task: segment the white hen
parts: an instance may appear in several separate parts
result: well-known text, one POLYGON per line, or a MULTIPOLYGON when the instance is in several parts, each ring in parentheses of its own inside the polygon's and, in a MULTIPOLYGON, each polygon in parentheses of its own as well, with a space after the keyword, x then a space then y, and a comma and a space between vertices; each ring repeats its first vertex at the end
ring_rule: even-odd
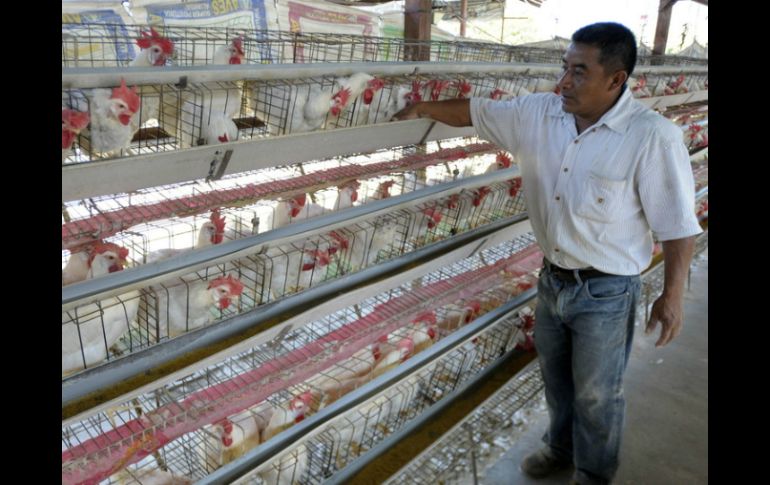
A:
POLYGON ((135 58, 128 65, 134 67, 164 66, 173 54, 174 45, 171 40, 158 34, 154 28, 150 27, 150 32, 140 31, 140 37, 136 42, 140 49, 135 58))
POLYGON ((139 128, 139 112, 141 101, 136 88, 128 89, 125 80, 121 79, 121 86, 113 89, 95 89, 83 92, 88 101, 81 97, 73 95, 71 99, 74 108, 80 111, 89 110, 90 124, 86 136, 81 139, 81 148, 89 152, 103 156, 118 155, 120 151, 129 147, 134 134, 139 128))
POLYGON ((214 304, 220 310, 226 309, 242 293, 244 286, 238 279, 229 276, 217 278, 211 281, 198 280, 191 282, 181 278, 175 278, 150 287, 150 291, 156 300, 155 304, 148 305, 156 309, 159 328, 162 336, 174 337, 192 330, 205 326, 216 318, 212 311, 214 304))
POLYGON ((199 232, 197 240, 193 248, 167 248, 154 251, 148 254, 146 258, 146 264, 150 264, 170 258, 193 249, 198 249, 221 243, 223 239, 225 224, 225 219, 220 214, 218 209, 214 209, 210 216, 210 220, 202 224, 199 232))
MULTIPOLYGON (((109 350, 128 329, 128 325, 135 319, 139 304, 139 291, 135 290, 94 303, 79 306, 62 313, 62 375, 67 374, 99 363, 106 359, 109 350)), ((118 267, 122 268, 127 252, 124 247, 119 252, 109 249, 99 252, 97 248, 92 255, 87 280, 106 275, 118 267)))

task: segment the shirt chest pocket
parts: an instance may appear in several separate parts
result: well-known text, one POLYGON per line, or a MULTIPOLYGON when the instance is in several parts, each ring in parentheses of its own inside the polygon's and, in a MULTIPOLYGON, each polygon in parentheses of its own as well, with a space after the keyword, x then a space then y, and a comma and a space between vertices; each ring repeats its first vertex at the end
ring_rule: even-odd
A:
POLYGON ((627 182, 624 180, 612 180, 600 177, 591 173, 585 183, 584 189, 578 199, 576 209, 576 215, 598 222, 607 223, 615 221, 618 216, 620 207, 623 201, 627 182))

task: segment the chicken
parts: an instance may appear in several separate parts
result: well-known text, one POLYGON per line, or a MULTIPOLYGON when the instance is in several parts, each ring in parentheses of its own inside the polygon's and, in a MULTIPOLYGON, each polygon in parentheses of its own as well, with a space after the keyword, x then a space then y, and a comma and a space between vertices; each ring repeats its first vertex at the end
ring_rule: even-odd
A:
POLYGON ((90 116, 88 112, 84 112, 62 108, 62 162, 71 155, 71 148, 76 138, 82 130, 86 128, 90 120, 90 116))
POLYGON ((119 155, 122 150, 128 148, 135 132, 139 129, 139 112, 141 101, 136 88, 128 89, 124 79, 121 79, 121 85, 111 90, 107 89, 94 89, 87 93, 89 107, 90 121, 87 138, 81 141, 81 147, 88 152, 104 156, 119 155))
POLYGON ((291 217, 291 222, 316 217, 323 214, 328 211, 323 206, 307 201, 305 194, 303 194, 292 199, 293 203, 294 204, 290 213, 291 217), (298 210, 294 210, 298 208, 298 210))
POLYGON ((512 99, 516 96, 509 91, 501 88, 496 88, 482 91, 480 97, 487 98, 498 101, 507 101, 512 99))
POLYGON ((107 273, 118 271, 122 270, 128 255, 128 249, 112 243, 99 242, 80 251, 71 254, 67 264, 62 271, 62 286, 93 278, 93 275, 89 277, 89 273, 93 273, 92 266, 92 262, 95 256, 99 254, 104 254, 106 259, 110 262, 107 273))
POLYGON ((685 130, 685 142, 689 150, 706 146, 708 146, 708 133, 707 124, 705 130, 703 125, 694 123, 685 130))
POLYGON ((398 384, 389 388, 372 400, 357 409, 341 420, 337 422, 330 434, 334 437, 335 443, 337 466, 341 468, 348 462, 362 452, 362 445, 369 447, 376 428, 387 432, 387 424, 395 419, 400 418, 406 411, 412 407, 412 403, 420 394, 420 381, 416 375, 412 375, 398 384))
POLYGON ((150 287, 150 291, 157 300, 157 310, 158 326, 161 330, 161 336, 175 337, 192 330, 205 326, 216 318, 212 313, 212 306, 216 305, 219 310, 223 310, 229 307, 233 301, 238 299, 245 287, 238 279, 228 276, 208 281, 197 280, 192 282, 182 278, 175 278, 150 287))
POLYGON ((450 333, 473 320, 480 309, 480 304, 479 306, 474 302, 462 306, 455 304, 450 304, 446 305, 442 308, 443 312, 443 316, 437 320, 436 326, 445 334, 450 333))
POLYGON ((397 219, 387 215, 376 218, 373 224, 369 223, 363 226, 363 231, 355 231, 355 236, 353 239, 352 247, 349 252, 349 260, 353 269, 356 270, 362 267, 368 267, 375 263, 380 252, 386 249, 392 244, 398 246, 399 233, 398 235, 399 224, 397 219))
POLYGON ((435 324, 432 324, 424 322, 418 322, 414 330, 411 330, 408 335, 413 342, 414 346, 414 354, 421 352, 429 347, 438 340, 438 333, 435 324))
MULTIPOLYGON (((99 363, 106 359, 108 351, 128 330, 128 325, 135 320, 139 303, 139 293, 137 289, 129 292, 94 303, 79 306, 62 313, 62 375, 68 374, 99 363)), ((86 279, 97 278, 122 269, 127 255, 127 249, 109 244, 96 245, 89 259, 89 271, 86 279)))
POLYGON ((394 115, 406 107, 421 101, 422 97, 420 93, 421 83, 418 81, 413 81, 411 87, 403 85, 399 86, 393 86, 388 90, 382 89, 378 98, 371 103, 368 115, 368 123, 370 124, 386 122, 390 121, 394 115))
POLYGON ((647 81, 646 76, 642 75, 639 79, 629 78, 627 83, 631 90, 632 95, 636 98, 644 98, 652 96, 650 92, 647 88, 647 81))
POLYGON ((237 37, 231 41, 231 44, 220 46, 214 51, 213 58, 213 64, 218 65, 238 65, 242 64, 245 58, 245 54, 243 48, 243 37, 237 37))
POLYGON ((385 180, 378 185, 375 191, 371 197, 374 200, 378 200, 388 198, 391 196, 390 191, 391 188, 396 181, 390 180, 385 180))
POLYGON ((507 181, 509 185, 509 197, 514 198, 519 194, 522 185, 522 181, 521 177, 516 177, 507 181))
POLYGON ((196 244, 191 248, 178 249, 174 248, 161 249, 148 254, 146 258, 146 264, 154 263, 176 256, 192 249, 198 249, 212 245, 221 243, 224 237, 225 223, 225 218, 221 216, 218 209, 213 209, 209 220, 201 225, 196 244))
POLYGON ((164 66, 173 54, 174 44, 171 40, 158 34, 154 28, 150 27, 150 32, 140 31, 140 37, 136 42, 141 49, 134 59, 128 65, 134 67, 164 66))
POLYGON ((394 349, 387 352, 377 364, 369 375, 369 379, 372 380, 389 371, 395 368, 414 354, 414 340, 410 337, 406 337, 399 340, 396 344, 394 349))
POLYGON ((210 472, 234 460, 252 448, 261 443, 261 433, 267 426, 272 414, 272 407, 260 404, 253 408, 245 410, 235 415, 205 427, 205 445, 199 449, 203 466, 206 471, 210 472))
MULTIPOLYGON (((328 115, 333 106, 341 104, 347 91, 335 92, 334 87, 330 87, 323 89, 318 85, 306 86, 302 85, 297 87, 292 100, 289 104, 292 108, 289 125, 291 133, 297 133, 313 131, 324 127, 328 115), (336 100, 332 98, 336 96, 336 100)), ((346 99, 343 104, 347 102, 346 99)))
MULTIPOLYGON (((182 125, 186 131, 195 131, 195 127, 201 127, 200 134, 192 132, 192 137, 186 133, 181 138, 187 137, 192 143, 208 145, 226 143, 239 140, 239 130, 233 119, 238 113, 241 107, 242 89, 238 84, 237 87, 219 87, 208 90, 201 90, 199 98, 195 102, 187 101, 182 110, 182 125)), ((240 64, 244 56, 242 47, 243 41, 240 37, 234 39, 229 45, 217 47, 214 54, 213 65, 225 65, 240 64)))
POLYGON ((265 278, 270 278, 270 287, 269 291, 272 300, 278 299, 288 293, 293 293, 310 287, 325 279, 326 273, 326 267, 331 261, 331 256, 328 249, 305 249, 296 244, 283 245, 270 247, 266 253, 260 256, 265 260, 265 278))
POLYGON ((257 472, 266 485, 292 485, 300 483, 308 465, 308 458, 307 449, 304 444, 300 444, 287 453, 283 454, 279 459, 275 460, 270 464, 259 468, 257 472))
POLYGON ((434 231, 442 221, 443 215, 438 205, 417 210, 411 209, 407 209, 413 214, 410 218, 409 225, 410 225, 408 234, 410 239, 415 239, 420 244, 427 236, 429 231, 434 231))
POLYGON ((475 227, 479 224, 484 200, 491 191, 490 187, 482 186, 475 189, 465 191, 461 196, 461 202, 454 229, 459 231, 471 229, 475 227))
POLYGON ((315 217, 322 214, 327 211, 323 206, 316 204, 307 202, 307 194, 301 194, 278 202, 274 211, 272 225, 273 230, 299 220, 315 217))
POLYGON ((446 80, 429 80, 424 86, 430 90, 430 96, 431 101, 436 101, 440 100, 441 94, 446 88, 450 86, 450 81, 446 80))
POLYGON ((495 162, 491 163, 484 172, 485 174, 500 170, 506 169, 511 167, 512 162, 512 158, 506 153, 501 151, 496 154, 495 162))
POLYGON ((535 323, 534 316, 530 309, 526 308, 520 313, 520 320, 517 325, 519 330, 515 335, 514 340, 514 348, 522 350, 526 352, 533 350, 535 348, 533 336, 533 331, 535 323))
POLYGON ((202 144, 206 145, 226 143, 239 140, 239 131, 237 126, 232 119, 235 113, 220 112, 215 109, 217 103, 212 103, 212 108, 209 119, 204 119, 205 125, 202 130, 202 144))
POLYGON ((288 405, 288 409, 281 407, 274 409, 267 425, 262 434, 262 442, 266 442, 271 438, 297 423, 301 422, 311 407, 313 398, 310 391, 306 391, 293 398, 288 405))
POLYGON ((342 210, 353 206, 353 203, 357 201, 358 195, 357 191, 360 187, 360 182, 354 180, 338 187, 338 196, 334 204, 334 210, 342 210))
POLYGON ((89 269, 88 263, 89 259, 89 250, 83 250, 71 253, 66 265, 62 270, 62 287, 76 282, 85 280, 89 269))
MULTIPOLYGON (((384 87, 384 82, 366 73, 355 73, 349 77, 336 79, 335 83, 338 87, 338 91, 332 96, 333 104, 329 112, 332 116, 338 117, 347 112, 358 99, 363 95, 363 106, 369 106, 373 100, 375 93, 384 87)), ((362 119, 364 115, 359 115, 362 119)), ((362 111, 361 107, 359 113, 362 111)))
POLYGON ((373 344, 357 351, 352 356, 331 369, 324 371, 305 382, 319 395, 319 409, 327 406, 360 385, 369 380, 368 374, 374 369, 379 352, 378 344, 373 344))
POLYGON ((665 87, 663 91, 663 95, 670 95, 686 93, 689 91, 684 83, 685 77, 683 74, 678 76, 675 80, 668 83, 665 87))
POLYGON ((471 84, 466 81, 461 79, 451 85, 457 89, 457 93, 456 98, 459 99, 466 99, 470 97, 470 94, 473 88, 471 84))
POLYGON ((523 86, 517 86, 512 83, 506 83, 505 87, 498 87, 491 89, 482 90, 478 97, 487 98, 499 101, 508 101, 513 99, 518 96, 522 96, 530 94, 532 93, 523 86))

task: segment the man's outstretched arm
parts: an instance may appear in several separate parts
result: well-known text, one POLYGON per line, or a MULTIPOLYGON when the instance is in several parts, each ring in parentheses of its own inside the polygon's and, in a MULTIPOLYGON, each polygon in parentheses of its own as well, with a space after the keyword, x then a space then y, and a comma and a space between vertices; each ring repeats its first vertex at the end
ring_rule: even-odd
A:
POLYGON ((421 118, 428 118, 456 127, 466 127, 472 125, 470 111, 470 99, 454 99, 449 100, 430 102, 420 102, 410 106, 400 111, 393 116, 393 120, 407 120, 421 118))

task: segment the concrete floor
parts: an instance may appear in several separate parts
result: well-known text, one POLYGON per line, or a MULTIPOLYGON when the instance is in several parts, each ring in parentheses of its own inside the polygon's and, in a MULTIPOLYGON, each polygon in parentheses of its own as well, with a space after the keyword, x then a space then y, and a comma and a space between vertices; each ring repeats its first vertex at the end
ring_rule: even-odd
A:
MULTIPOLYGON (((637 326, 632 354, 625 378, 625 392, 627 399, 626 423, 621 455, 621 464, 614 483, 620 485, 707 484, 708 479, 708 251, 706 248, 692 272, 690 289, 685 295, 685 322, 680 336, 665 347, 656 349, 654 345, 659 334, 645 336, 643 323, 637 326)), ((518 469, 523 456, 542 446, 541 438, 548 423, 547 412, 541 411, 532 417, 529 427, 524 436, 487 471, 482 481, 485 485, 566 484, 573 473, 569 470, 543 480, 531 480, 518 469)))

